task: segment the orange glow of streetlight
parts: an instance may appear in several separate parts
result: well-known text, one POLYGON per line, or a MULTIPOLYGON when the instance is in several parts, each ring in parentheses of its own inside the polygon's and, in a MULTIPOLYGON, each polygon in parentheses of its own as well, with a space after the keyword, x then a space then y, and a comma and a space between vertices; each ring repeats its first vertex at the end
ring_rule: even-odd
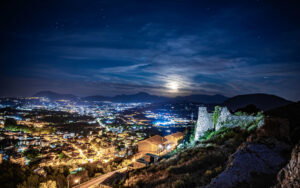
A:
POLYGON ((75 179, 74 182, 75 184, 79 183, 80 179, 75 179))

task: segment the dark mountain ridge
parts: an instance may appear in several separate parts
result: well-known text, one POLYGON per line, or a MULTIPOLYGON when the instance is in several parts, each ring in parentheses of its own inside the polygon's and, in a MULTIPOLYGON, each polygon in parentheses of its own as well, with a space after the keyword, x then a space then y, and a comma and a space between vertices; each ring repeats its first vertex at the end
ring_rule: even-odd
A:
POLYGON ((203 95, 199 94, 199 95, 180 96, 177 97, 173 100, 178 101, 184 101, 195 102, 199 102, 207 104, 218 104, 222 103, 229 98, 222 95, 217 94, 215 95, 203 95))
POLYGON ((161 96, 151 95, 145 92, 141 92, 134 94, 130 94, 126 95, 126 94, 117 95, 113 97, 110 97, 98 95, 83 97, 81 98, 71 94, 61 94, 49 91, 41 91, 34 95, 36 97, 45 97, 50 99, 51 100, 55 100, 64 99, 71 100, 76 99, 76 100, 80 99, 86 101, 101 101, 122 102, 175 102, 194 102, 208 104, 215 103, 213 104, 218 104, 223 102, 228 98, 222 95, 197 95, 183 96, 179 96, 174 98, 161 96))
POLYGON ((292 101, 289 101, 285 99, 274 95, 259 93, 255 94, 238 95, 233 97, 226 100, 223 104, 223 105, 228 107, 231 111, 235 111, 248 105, 254 105, 260 109, 264 111, 272 109, 277 107, 286 105, 292 103, 292 101))
POLYGON ((72 94, 62 94, 50 91, 41 91, 32 96, 35 97, 45 97, 51 100, 79 100, 80 98, 72 94))
POLYGON ((228 98, 222 95, 200 95, 178 96, 173 98, 169 97, 161 96, 151 95, 145 92, 141 92, 134 94, 125 94, 117 95, 112 97, 97 95, 84 97, 80 97, 70 94, 61 94, 50 91, 41 91, 34 95, 36 97, 45 97, 51 100, 57 100, 62 99, 80 101, 78 100, 87 101, 96 101, 100 102, 104 101, 117 102, 127 103, 128 102, 152 102, 156 103, 165 102, 169 102, 173 103, 180 102, 192 102, 206 104, 218 104, 223 106, 227 106, 231 111, 235 111, 248 105, 254 105, 260 109, 265 111, 274 108, 292 103, 292 102, 280 97, 273 95, 259 93, 255 94, 240 95, 230 98, 228 98))

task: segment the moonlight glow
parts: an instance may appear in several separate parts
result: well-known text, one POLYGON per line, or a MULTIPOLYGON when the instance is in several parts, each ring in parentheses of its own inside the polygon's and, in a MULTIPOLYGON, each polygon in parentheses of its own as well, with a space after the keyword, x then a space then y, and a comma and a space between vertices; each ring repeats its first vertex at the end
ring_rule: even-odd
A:
POLYGON ((174 92, 178 91, 179 87, 179 84, 177 82, 173 81, 167 84, 167 88, 168 88, 173 92, 174 92))

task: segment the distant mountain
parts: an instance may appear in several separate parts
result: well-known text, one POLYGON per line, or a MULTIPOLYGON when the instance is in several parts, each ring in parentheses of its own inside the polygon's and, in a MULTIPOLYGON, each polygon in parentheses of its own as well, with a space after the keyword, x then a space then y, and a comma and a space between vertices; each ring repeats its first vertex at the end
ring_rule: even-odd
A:
POLYGON ((52 100, 79 100, 80 98, 74 95, 70 94, 60 94, 55 92, 49 91, 42 91, 37 93, 33 96, 36 97, 44 97, 49 99, 52 100))
POLYGON ((100 95, 96 95, 92 96, 89 96, 81 98, 82 100, 87 101, 110 101, 111 99, 111 97, 102 96, 100 95))
POLYGON ((170 99, 170 98, 159 96, 151 95, 145 92, 138 92, 140 93, 129 95, 123 95, 125 94, 114 96, 116 97, 112 97, 112 100, 115 102, 162 102, 169 101, 170 99))
POLYGON ((187 96, 179 96, 174 99, 174 100, 179 101, 184 101, 195 102, 207 104, 218 104, 222 103, 226 100, 228 99, 228 98, 222 95, 191 95, 187 96))
POLYGON ((260 109, 264 111, 274 108, 292 103, 292 102, 280 97, 274 95, 264 94, 258 93, 260 94, 254 94, 240 95, 227 99, 223 104, 223 105, 228 107, 231 111, 235 111, 238 109, 243 108, 246 106, 251 104, 254 105, 260 109))
POLYGON ((139 92, 139 93, 127 95, 123 94, 121 95, 117 95, 113 97, 108 97, 96 95, 97 96, 90 96, 82 98, 83 100, 94 101, 103 101, 120 102, 124 103, 129 102, 162 102, 169 101, 170 99, 170 98, 158 96, 148 94, 148 93, 143 92, 139 92))
POLYGON ((183 96, 179 96, 174 98, 166 97, 161 96, 151 95, 145 92, 139 92, 139 93, 127 95, 123 94, 121 95, 117 95, 113 97, 95 96, 90 96, 82 98, 83 100, 94 101, 102 101, 123 102, 184 102, 182 101, 189 102, 195 102, 207 104, 213 104, 211 103, 218 104, 222 103, 228 98, 224 96, 220 95, 197 95, 183 96))
POLYGON ((291 103, 292 102, 274 95, 260 94, 239 95, 231 98, 228 98, 222 95, 199 95, 179 96, 174 98, 161 96, 151 95, 145 92, 140 92, 135 94, 131 94, 125 95, 126 94, 118 95, 111 97, 103 96, 99 95, 89 96, 80 98, 72 94, 62 94, 50 91, 42 91, 35 94, 34 97, 45 97, 51 100, 59 100, 61 99, 77 101, 81 100, 90 101, 106 101, 127 103, 128 102, 174 102, 193 102, 207 104, 222 104, 228 107, 230 110, 235 111, 246 106, 251 104, 256 106, 260 109, 264 111, 291 103))

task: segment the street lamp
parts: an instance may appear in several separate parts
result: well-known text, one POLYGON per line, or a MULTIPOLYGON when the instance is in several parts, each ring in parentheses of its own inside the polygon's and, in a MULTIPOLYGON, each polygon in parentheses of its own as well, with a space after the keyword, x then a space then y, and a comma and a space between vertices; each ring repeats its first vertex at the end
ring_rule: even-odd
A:
POLYGON ((74 183, 80 185, 80 178, 76 179, 75 178, 74 183))

